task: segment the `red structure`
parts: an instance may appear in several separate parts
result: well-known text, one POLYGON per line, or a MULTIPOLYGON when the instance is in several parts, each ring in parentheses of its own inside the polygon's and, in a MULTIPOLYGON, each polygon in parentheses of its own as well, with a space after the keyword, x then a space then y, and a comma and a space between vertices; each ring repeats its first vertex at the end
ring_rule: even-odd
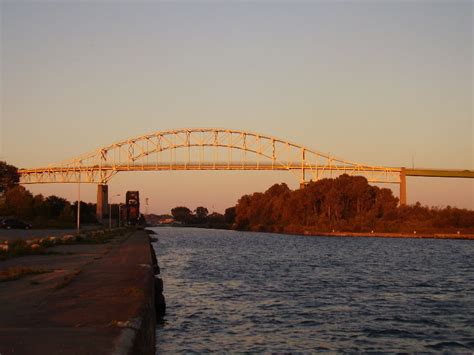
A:
POLYGON ((136 225, 138 222, 140 214, 140 209, 139 192, 137 191, 127 191, 126 196, 126 220, 128 225, 136 225))

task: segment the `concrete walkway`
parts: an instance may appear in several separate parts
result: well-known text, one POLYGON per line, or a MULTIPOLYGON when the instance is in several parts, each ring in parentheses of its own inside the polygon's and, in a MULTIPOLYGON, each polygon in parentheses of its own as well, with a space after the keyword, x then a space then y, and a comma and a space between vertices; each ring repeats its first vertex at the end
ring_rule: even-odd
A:
POLYGON ((108 244, 86 245, 64 245, 49 249, 63 254, 19 257, 0 262, 0 271, 19 266, 35 268, 50 269, 48 273, 23 277, 14 281, 0 282, 0 354, 73 354, 142 353, 154 353, 155 314, 154 307, 154 277, 148 235, 142 231, 137 231, 125 237, 117 237, 108 244))

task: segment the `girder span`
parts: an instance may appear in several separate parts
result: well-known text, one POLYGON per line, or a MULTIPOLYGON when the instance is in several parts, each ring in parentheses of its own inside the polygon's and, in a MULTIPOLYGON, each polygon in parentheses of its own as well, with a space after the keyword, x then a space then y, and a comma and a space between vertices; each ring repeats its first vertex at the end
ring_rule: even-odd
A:
POLYGON ((343 173, 364 176, 371 182, 388 183, 400 183, 400 169, 360 164, 315 151, 300 145, 277 138, 256 133, 236 130, 209 128, 196 128, 162 131, 137 137, 112 144, 76 158, 36 169, 20 169, 20 183, 25 184, 50 183, 106 183, 117 173, 123 171, 197 170, 286 170, 298 174, 302 182, 324 178, 343 173))

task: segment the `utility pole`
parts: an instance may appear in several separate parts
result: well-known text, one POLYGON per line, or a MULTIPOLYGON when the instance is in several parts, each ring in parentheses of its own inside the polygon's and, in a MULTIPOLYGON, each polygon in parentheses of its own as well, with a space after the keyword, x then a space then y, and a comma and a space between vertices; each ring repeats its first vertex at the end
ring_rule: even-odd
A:
POLYGON ((80 192, 80 180, 78 183, 78 193, 77 210, 77 232, 79 235, 80 231, 80 207, 81 203, 80 192))

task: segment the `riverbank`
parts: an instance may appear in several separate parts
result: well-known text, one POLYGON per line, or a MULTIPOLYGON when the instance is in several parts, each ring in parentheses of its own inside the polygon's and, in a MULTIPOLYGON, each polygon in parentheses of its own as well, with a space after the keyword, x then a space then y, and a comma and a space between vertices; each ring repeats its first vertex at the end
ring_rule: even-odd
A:
MULTIPOLYGON (((410 234, 406 233, 391 233, 367 232, 363 233, 343 232, 333 232, 329 233, 321 232, 315 232, 305 231, 302 235, 310 236, 340 237, 362 237, 385 238, 405 238, 428 239, 451 239, 470 240, 474 240, 474 234, 445 234, 441 233, 437 234, 417 233, 410 234)), ((301 235, 300 233, 287 233, 283 233, 284 234, 294 234, 301 235)))
POLYGON ((39 272, 21 275, 17 280, 0 282, 0 301, 2 312, 0 320, 0 354, 58 354, 111 353, 126 354, 131 353, 154 354, 156 317, 155 308, 155 288, 154 265, 148 233, 141 230, 131 230, 122 235, 117 235, 104 244, 77 244, 56 246, 47 249, 52 252, 45 255, 32 255, 8 259, 0 262, 0 272, 8 272, 19 268, 39 272))
MULTIPOLYGON (((274 231, 267 231, 264 230, 260 231, 250 231, 248 232, 271 233, 293 235, 315 236, 334 237, 358 237, 381 238, 404 238, 427 239, 447 239, 470 240, 474 240, 474 234, 450 233, 395 233, 373 232, 323 232, 303 230, 302 232, 296 232, 284 231, 280 232, 274 231)), ((168 225, 166 227, 189 228, 207 228, 202 226, 184 225, 176 226, 168 225)), ((210 228, 210 229, 233 230, 237 230, 230 228, 210 228)), ((166 226, 152 226, 155 227, 164 227, 166 226)))

